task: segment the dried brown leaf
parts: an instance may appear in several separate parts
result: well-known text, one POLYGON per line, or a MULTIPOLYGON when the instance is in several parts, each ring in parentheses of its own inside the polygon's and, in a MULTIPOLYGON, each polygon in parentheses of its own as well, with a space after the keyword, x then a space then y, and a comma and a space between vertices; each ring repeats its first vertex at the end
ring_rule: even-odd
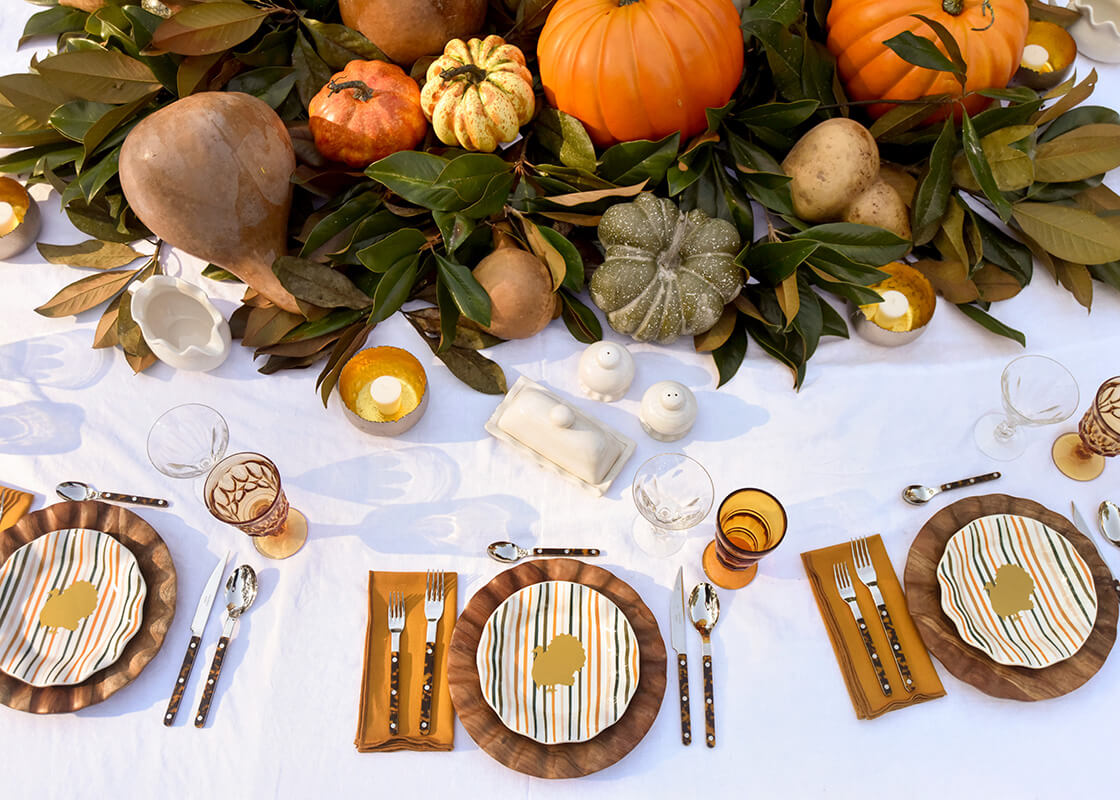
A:
POLYGON ((571 207, 594 202, 604 199, 617 197, 622 198, 637 196, 643 190, 648 182, 647 178, 638 184, 622 187, 572 193, 545 197, 544 199, 554 204, 567 207, 571 207))
POLYGON ((244 334, 242 340, 243 346, 254 347, 266 347, 277 343, 286 334, 305 321, 302 316, 288 312, 274 306, 256 307, 249 313, 244 334))
POLYGON ((694 347, 697 352, 712 352, 724 344, 731 336, 734 331, 738 315, 738 311, 734 305, 729 304, 724 309, 720 317, 711 329, 694 337, 694 347))
POLYGON ((1091 310, 1093 295, 1093 282, 1091 274, 1086 266, 1061 260, 1056 260, 1055 265, 1056 275, 1060 284, 1072 294, 1079 304, 1087 310, 1091 310))
POLYGON ((912 265, 926 276, 934 287, 950 302, 957 304, 973 302, 979 298, 979 292, 976 286, 968 277, 967 267, 959 261, 939 261, 931 259, 922 259, 912 265))
POLYGON ((977 290, 979 299, 986 302, 995 302, 1015 297, 1023 288, 1015 277, 1005 272, 992 263, 986 262, 973 274, 971 279, 977 290))
POLYGON ((66 286, 46 303, 36 308, 36 312, 44 316, 53 318, 78 314, 95 307, 109 299, 125 288, 140 269, 124 271, 113 271, 92 275, 66 286))

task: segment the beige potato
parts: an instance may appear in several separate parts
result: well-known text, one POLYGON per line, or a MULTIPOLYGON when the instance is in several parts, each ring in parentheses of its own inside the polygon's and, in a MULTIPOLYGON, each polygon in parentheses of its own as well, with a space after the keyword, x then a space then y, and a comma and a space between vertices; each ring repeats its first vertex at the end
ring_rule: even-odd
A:
POLYGON ((896 190, 880 177, 864 190, 845 211, 843 217, 844 222, 878 226, 886 229, 907 240, 912 238, 908 208, 896 190))
POLYGON ((879 179, 889 184, 896 190, 903 201, 908 207, 912 205, 917 186, 917 181, 915 177, 901 167, 893 164, 880 163, 879 179))
POLYGON ((782 163, 783 172, 791 177, 791 188, 794 210, 799 217, 810 222, 820 222, 839 219, 853 199, 877 179, 879 171, 879 157, 877 144, 867 129, 857 122, 846 118, 834 118, 816 125, 798 141, 782 163))

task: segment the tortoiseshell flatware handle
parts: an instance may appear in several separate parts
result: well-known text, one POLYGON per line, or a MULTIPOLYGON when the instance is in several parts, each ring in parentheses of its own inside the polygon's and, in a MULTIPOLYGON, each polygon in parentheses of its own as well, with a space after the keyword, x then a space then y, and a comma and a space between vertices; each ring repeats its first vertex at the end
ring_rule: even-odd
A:
POLYGON ((166 726, 171 726, 178 710, 185 692, 186 684, 193 667, 201 640, 200 636, 192 635, 172 694, 162 723, 166 726))
POLYGON ((230 640, 226 635, 220 638, 212 661, 202 697, 194 723, 196 728, 204 727, 213 698, 219 676, 221 672, 225 656, 230 640))

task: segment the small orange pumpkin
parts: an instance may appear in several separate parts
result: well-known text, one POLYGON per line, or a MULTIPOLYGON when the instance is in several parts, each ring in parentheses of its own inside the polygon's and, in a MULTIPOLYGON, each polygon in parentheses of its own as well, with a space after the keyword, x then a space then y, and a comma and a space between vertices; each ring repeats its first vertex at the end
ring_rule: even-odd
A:
MULTIPOLYGON (((933 30, 912 14, 920 14, 944 25, 957 41, 967 66, 966 87, 968 91, 1005 88, 1019 66, 1028 28, 1028 6, 1023 0, 834 0, 827 18, 828 48, 837 57, 837 68, 847 94, 855 101, 912 100, 939 94, 961 97, 961 87, 952 74, 914 66, 901 58, 882 43, 905 31, 930 40, 944 51, 933 30)), ((964 100, 964 105, 971 115, 985 107, 990 100, 975 94, 964 100)), ((873 103, 867 109, 874 118, 897 106, 889 103, 873 103)))
POLYGON ((707 129, 705 109, 725 105, 739 84, 743 65, 743 42, 739 15, 732 0, 556 0, 542 31, 537 48, 542 85, 549 103, 582 121, 597 145, 637 139, 658 140, 678 130, 683 140, 707 129))
POLYGON ((399 67, 388 62, 353 60, 314 96, 309 106, 310 128, 317 148, 323 156, 360 169, 394 152, 415 148, 425 137, 427 122, 420 106, 420 92, 418 84, 399 67))

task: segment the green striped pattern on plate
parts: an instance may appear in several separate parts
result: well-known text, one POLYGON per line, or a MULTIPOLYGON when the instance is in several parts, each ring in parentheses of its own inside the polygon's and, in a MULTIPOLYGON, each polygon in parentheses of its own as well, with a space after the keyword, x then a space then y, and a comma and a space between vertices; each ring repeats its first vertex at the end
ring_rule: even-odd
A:
POLYGON ((639 673, 639 647, 631 624, 615 604, 595 590, 576 582, 550 581, 527 586, 510 596, 496 609, 484 627, 477 652, 477 664, 483 696, 502 722, 512 730, 546 745, 590 740, 622 717, 637 688, 639 673), (565 680, 552 686, 540 685, 533 677, 555 680, 558 672, 565 680))
POLYGON ((978 518, 951 537, 937 568, 942 608, 955 625, 962 639, 1000 664, 1042 669, 1074 655, 1088 638, 1096 619, 1097 598, 1090 570, 1068 540, 1039 521, 1022 516, 1002 514, 978 518), (996 581, 996 570, 1010 563, 1028 571, 1034 583, 1029 608, 1004 618, 995 613, 988 586, 996 581))
POLYGON ((76 684, 115 661, 139 629, 147 588, 133 554, 104 532, 84 529, 58 530, 35 539, 14 552, 0 568, 0 671, 36 687, 76 684))

